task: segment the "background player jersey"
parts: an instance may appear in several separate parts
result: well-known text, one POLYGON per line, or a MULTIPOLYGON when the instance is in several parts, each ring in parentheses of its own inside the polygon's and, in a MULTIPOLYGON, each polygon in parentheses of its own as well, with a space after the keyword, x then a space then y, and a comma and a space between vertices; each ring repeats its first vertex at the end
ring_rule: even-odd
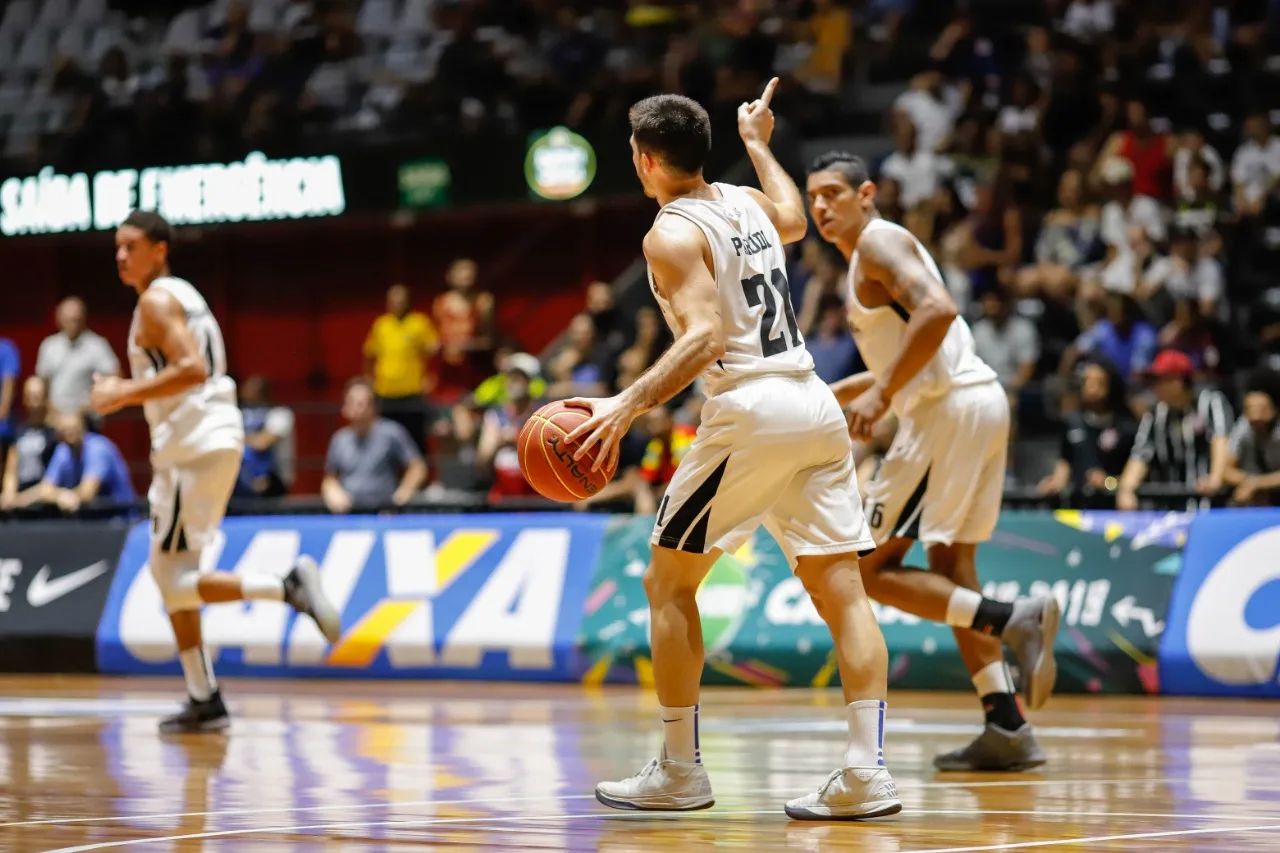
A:
MULTIPOLYGON (((800 334, 790 298, 784 247, 778 232, 756 201, 740 187, 717 183, 720 200, 681 198, 666 204, 657 215, 679 215, 699 226, 710 245, 726 345, 725 355, 702 374, 708 396, 714 396, 742 379, 769 374, 811 374, 814 364, 800 334)), ((665 298, 656 287, 649 272, 650 285, 669 326, 677 336, 681 333, 665 298)))
MULTIPOLYGON (((954 388, 998 381, 995 372, 976 355, 972 332, 964 319, 958 316, 953 322, 941 346, 929 363, 894 396, 890 405, 897 415, 906 414, 919 399, 941 397, 954 388)), ((896 303, 868 309, 858 301, 855 288, 858 254, 856 249, 851 258, 847 282, 846 310, 849 322, 858 350, 871 373, 878 378, 884 376, 901 350, 909 316, 904 308, 896 303)), ((911 241, 927 269, 942 283, 943 278, 935 262, 917 239, 905 228, 882 219, 873 219, 866 227, 863 234, 876 230, 893 229, 905 234, 911 241)))
MULTIPOLYGON (((187 281, 174 277, 161 277, 152 282, 150 288, 158 288, 171 294, 185 310, 188 326, 206 363, 208 374, 206 381, 195 387, 173 396, 145 402, 143 409, 151 431, 153 453, 159 463, 174 463, 183 461, 181 457, 235 444, 243 445, 243 424, 236 398, 236 385, 228 375, 224 340, 219 326, 202 295, 187 281)), ((159 349, 144 349, 137 344, 138 314, 135 308, 128 344, 128 354, 132 376, 136 379, 151 378, 167 365, 166 357, 159 349)))

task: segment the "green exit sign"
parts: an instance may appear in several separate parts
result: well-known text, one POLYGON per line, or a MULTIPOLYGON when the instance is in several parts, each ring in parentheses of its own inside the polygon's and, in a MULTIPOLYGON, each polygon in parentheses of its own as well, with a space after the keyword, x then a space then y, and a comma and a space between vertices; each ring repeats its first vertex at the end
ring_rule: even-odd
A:
POLYGON ((449 166, 445 161, 437 159, 426 159, 402 164, 399 169, 398 180, 401 207, 411 208, 428 208, 446 206, 450 204, 451 173, 449 166))

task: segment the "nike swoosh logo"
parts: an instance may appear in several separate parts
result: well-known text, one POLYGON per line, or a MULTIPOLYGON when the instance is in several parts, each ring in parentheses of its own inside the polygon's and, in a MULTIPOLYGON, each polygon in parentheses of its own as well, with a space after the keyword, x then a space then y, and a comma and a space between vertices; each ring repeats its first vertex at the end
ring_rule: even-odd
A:
POLYGON ((96 563, 49 581, 50 567, 46 565, 33 577, 28 587, 27 596, 28 603, 35 608, 42 607, 78 589, 108 571, 109 565, 105 559, 96 563))

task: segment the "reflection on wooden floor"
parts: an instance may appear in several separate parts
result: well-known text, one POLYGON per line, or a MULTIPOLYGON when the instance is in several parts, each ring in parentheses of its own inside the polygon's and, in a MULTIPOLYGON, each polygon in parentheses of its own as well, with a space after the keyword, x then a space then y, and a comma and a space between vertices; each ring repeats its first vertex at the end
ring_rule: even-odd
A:
POLYGON ((721 690, 704 695, 702 749, 718 799, 713 810, 678 816, 622 814, 598 806, 591 794, 595 781, 635 772, 657 749, 656 705, 638 690, 419 683, 238 681, 226 686, 236 725, 228 736, 160 738, 154 721, 172 707, 181 685, 171 680, 0 678, 0 851, 97 850, 266 851, 304 849, 355 851, 415 849, 697 853, 724 850, 885 853, 1039 849, 1280 851, 1280 706, 1262 703, 1059 697, 1034 720, 1051 762, 1040 774, 980 775, 935 774, 930 763, 933 753, 959 745, 975 734, 976 701, 963 694, 892 695, 886 754, 907 808, 896 818, 861 824, 804 824, 787 821, 780 805, 821 782, 843 751, 843 717, 837 692, 721 690))

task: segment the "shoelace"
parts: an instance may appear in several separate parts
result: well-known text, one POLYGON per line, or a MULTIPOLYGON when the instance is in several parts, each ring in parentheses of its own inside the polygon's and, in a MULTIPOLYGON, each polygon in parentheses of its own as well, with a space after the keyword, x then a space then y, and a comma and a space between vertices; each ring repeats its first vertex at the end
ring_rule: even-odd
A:
POLYGON ((843 775, 844 772, 842 768, 831 773, 826 781, 820 788, 818 793, 819 797, 824 796, 835 781, 843 775))
POLYGON ((637 781, 642 781, 657 771, 659 764, 658 759, 654 758, 633 778, 637 781))

